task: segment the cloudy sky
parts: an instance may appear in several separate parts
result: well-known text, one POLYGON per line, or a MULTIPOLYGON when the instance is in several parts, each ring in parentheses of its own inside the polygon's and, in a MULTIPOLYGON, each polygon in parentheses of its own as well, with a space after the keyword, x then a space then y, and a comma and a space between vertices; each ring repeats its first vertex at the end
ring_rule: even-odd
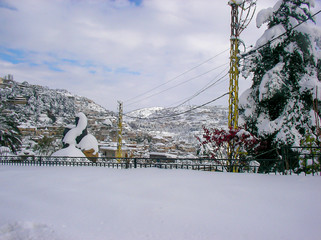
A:
MULTIPOLYGON (((0 77, 13 73, 15 81, 43 85, 52 88, 66 89, 72 93, 90 98, 110 110, 117 110, 117 100, 124 101, 124 112, 145 107, 157 106, 170 107, 184 103, 188 105, 200 105, 215 99, 228 91, 228 69, 230 26, 230 7, 227 0, 0 0, 0 77), (212 87, 190 100, 188 99, 215 81, 219 81, 212 87)), ((256 29, 255 18, 241 36, 246 46, 253 45, 263 32, 266 26, 256 29)), ((276 0, 257 0, 257 10, 273 6, 276 0)), ((240 79, 240 93, 250 86, 250 80, 240 79)), ((225 96, 214 104, 228 105, 228 97, 225 96)), ((321 9, 321 0, 317 0, 313 13, 321 9)))

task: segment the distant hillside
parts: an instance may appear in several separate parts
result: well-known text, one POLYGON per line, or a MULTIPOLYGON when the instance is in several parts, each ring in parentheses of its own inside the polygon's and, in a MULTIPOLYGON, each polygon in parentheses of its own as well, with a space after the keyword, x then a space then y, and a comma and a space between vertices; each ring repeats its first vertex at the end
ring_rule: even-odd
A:
POLYGON ((20 83, 13 81, 9 81, 3 89, 1 89, 0 99, 7 112, 10 112, 21 125, 38 127, 46 125, 62 125, 67 124, 74 120, 74 116, 78 111, 82 111, 85 113, 95 114, 95 116, 106 116, 113 115, 113 113, 96 104, 92 101, 86 98, 74 95, 65 90, 55 89, 50 89, 47 87, 36 85, 32 85, 26 82, 20 83))
POLYGON ((177 108, 164 108, 158 107, 150 108, 146 108, 134 111, 125 116, 125 120, 132 129, 138 129, 147 131, 151 133, 156 132, 166 132, 166 134, 171 133, 176 140, 182 140, 191 142, 195 142, 195 135, 199 135, 202 130, 202 126, 217 127, 221 127, 223 128, 227 126, 227 121, 228 111, 227 107, 219 106, 207 106, 197 109, 191 111, 192 106, 184 106, 177 108))
MULTIPOLYGON (((117 142, 117 114, 105 109, 91 100, 84 97, 74 95, 65 90, 57 89, 51 89, 42 86, 30 84, 26 82, 20 83, 11 80, 4 83, 0 84, 0 99, 5 109, 4 113, 12 115, 24 130, 24 143, 27 148, 32 149, 43 136, 54 136, 56 139, 56 147, 57 149, 61 138, 62 131, 66 125, 74 123, 76 112, 82 112, 88 117, 88 131, 94 135, 100 143, 107 144, 110 142, 117 142), (37 129, 36 133, 33 129, 37 129)), ((150 152, 157 152, 169 154, 182 157, 196 155, 198 145, 195 136, 201 134, 203 125, 214 127, 227 127, 227 116, 228 108, 220 106, 209 106, 190 111, 192 107, 183 106, 179 108, 169 108, 157 107, 140 109, 127 114, 123 118, 123 139, 125 144, 135 144, 134 155, 147 157, 150 152)))

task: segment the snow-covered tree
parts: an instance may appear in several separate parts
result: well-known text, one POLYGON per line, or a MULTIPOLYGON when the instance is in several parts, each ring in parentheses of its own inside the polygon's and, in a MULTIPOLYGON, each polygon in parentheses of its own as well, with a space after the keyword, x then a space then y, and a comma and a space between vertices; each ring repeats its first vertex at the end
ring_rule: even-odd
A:
POLYGON ((281 0, 276 3, 274 7, 260 11, 257 16, 257 27, 261 27, 262 24, 267 23, 267 29, 258 40, 254 49, 250 54, 244 57, 244 66, 243 73, 244 77, 252 76, 252 86, 240 97, 240 116, 249 130, 262 140, 267 142, 270 149, 274 148, 279 149, 283 146, 299 146, 307 136, 316 136, 316 116, 313 107, 314 99, 321 99, 320 95, 316 95, 316 89, 320 88, 319 93, 321 93, 321 59, 320 48, 321 30, 316 26, 310 10, 315 5, 314 0, 281 0))
POLYGON ((21 139, 20 132, 18 128, 18 124, 15 122, 13 118, 9 116, 4 114, 2 108, 0 108, 0 146, 4 146, 10 148, 12 152, 16 152, 17 150, 21 145, 21 139))

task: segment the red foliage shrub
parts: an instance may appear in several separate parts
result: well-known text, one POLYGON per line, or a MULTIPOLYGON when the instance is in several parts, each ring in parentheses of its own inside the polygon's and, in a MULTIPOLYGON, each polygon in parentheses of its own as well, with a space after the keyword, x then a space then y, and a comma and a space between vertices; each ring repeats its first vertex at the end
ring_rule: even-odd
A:
POLYGON ((203 126, 203 133, 202 137, 196 137, 200 143, 200 154, 205 155, 211 158, 216 159, 224 159, 228 158, 227 150, 229 145, 233 149, 234 153, 238 152, 237 156, 244 157, 254 154, 260 145, 260 141, 254 135, 247 131, 243 128, 233 129, 231 128, 227 130, 214 128, 209 129, 203 126))

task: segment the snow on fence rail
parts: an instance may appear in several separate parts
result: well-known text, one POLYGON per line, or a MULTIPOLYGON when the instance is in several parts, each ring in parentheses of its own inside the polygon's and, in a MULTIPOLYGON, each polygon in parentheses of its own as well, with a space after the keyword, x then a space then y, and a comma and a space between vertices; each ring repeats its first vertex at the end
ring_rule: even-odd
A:
MULTIPOLYGON (((41 166, 89 166, 115 168, 123 169, 134 168, 150 168, 175 169, 186 169, 207 171, 230 172, 272 173, 277 174, 297 174, 302 173, 316 175, 321 175, 321 170, 319 162, 315 160, 309 162, 310 165, 304 165, 300 168, 295 168, 289 164, 289 157, 285 157, 277 160, 276 159, 240 160, 241 159, 235 160, 198 158, 194 159, 166 158, 113 158, 101 157, 89 158, 71 157, 25 156, 0 156, 0 165, 41 166)), ((314 156, 315 158, 319 156, 314 156)))

